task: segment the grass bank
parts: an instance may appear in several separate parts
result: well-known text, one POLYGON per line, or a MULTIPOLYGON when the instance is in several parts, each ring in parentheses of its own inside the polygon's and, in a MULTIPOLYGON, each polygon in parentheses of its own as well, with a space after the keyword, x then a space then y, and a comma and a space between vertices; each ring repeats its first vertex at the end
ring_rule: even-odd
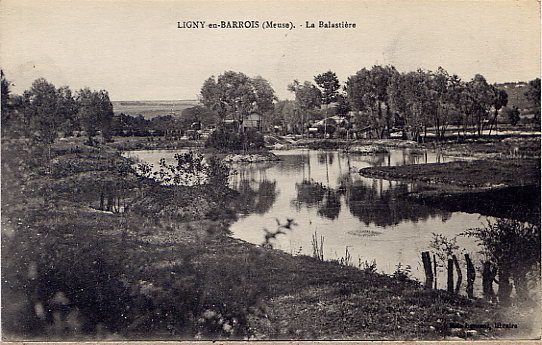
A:
POLYGON ((427 190, 406 195, 410 199, 421 203, 440 207, 446 210, 479 213, 490 216, 511 218, 530 221, 536 223, 540 221, 540 159, 516 159, 506 158, 468 161, 384 167, 373 167, 361 169, 360 175, 383 178, 393 180, 417 181, 427 184, 427 190))
POLYGON ((252 245, 228 236, 228 224, 235 219, 236 191, 214 186, 182 187, 163 186, 134 174, 130 161, 108 148, 100 149, 60 142, 54 145, 48 158, 48 151, 25 140, 4 140, 2 144, 2 265, 2 324, 4 340, 147 339, 241 338, 268 339, 444 339, 456 336, 474 338, 514 337, 534 329, 530 316, 513 315, 481 300, 471 300, 442 291, 426 290, 403 274, 389 276, 304 256, 294 256, 275 250, 252 245), (491 324, 495 322, 515 322, 520 329, 473 329, 470 324, 491 324), (462 328, 454 328, 454 324, 467 325, 462 328))

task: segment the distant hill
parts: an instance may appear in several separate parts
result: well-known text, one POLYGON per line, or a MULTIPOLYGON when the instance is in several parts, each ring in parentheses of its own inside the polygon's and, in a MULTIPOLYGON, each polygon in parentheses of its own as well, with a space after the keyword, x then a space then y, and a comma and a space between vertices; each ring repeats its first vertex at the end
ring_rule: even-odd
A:
POLYGON ((116 114, 122 113, 133 116, 143 115, 147 119, 151 119, 158 116, 162 116, 171 114, 179 117, 183 110, 200 104, 198 100, 155 100, 153 101, 112 101, 114 112, 116 114))
POLYGON ((528 82, 509 82, 507 83, 497 84, 498 88, 506 91, 508 95, 508 102, 507 107, 511 108, 516 107, 523 112, 528 112, 533 108, 533 104, 529 101, 525 95, 528 89, 528 82))

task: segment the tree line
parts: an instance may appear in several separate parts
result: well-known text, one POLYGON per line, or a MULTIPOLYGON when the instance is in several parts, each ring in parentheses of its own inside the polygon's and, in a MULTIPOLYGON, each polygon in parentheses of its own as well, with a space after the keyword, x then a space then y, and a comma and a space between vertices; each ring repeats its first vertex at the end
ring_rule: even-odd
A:
POLYGON ((180 133, 184 130, 190 129, 194 122, 204 127, 217 123, 217 115, 212 111, 201 105, 185 109, 179 118, 170 114, 148 119, 141 115, 134 116, 122 113, 115 114, 107 90, 92 90, 87 87, 74 92, 67 85, 58 88, 43 78, 36 79, 29 89, 24 91, 22 95, 11 94, 10 83, 2 70, 1 74, 2 126, 2 135, 13 137, 29 137, 51 144, 60 133, 69 136, 84 132, 88 138, 87 143, 93 145, 96 136, 99 132, 106 141, 111 140, 112 136, 135 136, 164 135, 170 130, 180 133))
POLYGON ((2 135, 27 137, 31 137, 47 144, 53 143, 59 132, 72 133, 77 130, 84 130, 88 137, 88 144, 93 144, 93 138, 99 131, 106 140, 111 139, 112 134, 111 127, 113 120, 113 107, 106 90, 92 90, 87 87, 74 92, 66 85, 58 88, 43 78, 36 79, 28 90, 24 91, 22 95, 12 95, 10 91, 10 84, 2 71, 1 77, 2 91, 2 135))
MULTIPOLYGON (((408 72, 398 72, 395 67, 375 65, 370 68, 364 68, 348 78, 342 86, 334 71, 328 71, 315 76, 313 81, 294 81, 287 86, 296 98, 292 101, 278 99, 270 83, 261 76, 250 77, 241 72, 227 71, 217 77, 211 76, 204 82, 200 91, 201 105, 187 109, 178 117, 167 115, 148 120, 143 117, 123 114, 115 115, 108 91, 85 88, 74 92, 67 86, 57 88, 43 78, 35 80, 30 88, 21 95, 10 94, 9 84, 2 71, 2 134, 33 136, 51 143, 60 131, 70 135, 75 131, 86 131, 90 145, 94 137, 99 131, 107 141, 114 135, 147 135, 152 131, 163 135, 168 129, 190 129, 193 123, 208 126, 224 123, 229 119, 242 129, 243 122, 253 111, 261 116, 263 128, 268 129, 279 126, 289 133, 304 133, 316 122, 324 119, 324 124, 329 126, 325 131, 330 134, 336 129, 329 117, 337 115, 347 119, 347 128, 365 132, 371 137, 385 138, 394 132, 401 132, 404 138, 418 141, 427 136, 428 131, 433 133, 437 140, 441 140, 453 125, 455 132, 465 135, 471 132, 481 135, 486 130, 493 131, 498 123, 499 111, 508 105, 508 94, 495 84, 491 84, 479 73, 467 82, 440 67, 435 71, 419 70, 408 72)), ((536 107, 540 108, 540 78, 530 81, 525 97, 536 107)), ((515 125, 519 120, 519 109, 507 109, 508 122, 515 125)))
MULTIPOLYGON (((371 137, 388 138, 392 132, 401 131, 403 138, 420 141, 422 137, 426 137, 429 130, 433 132, 437 140, 442 140, 451 126, 460 134, 475 133, 480 136, 487 129, 490 135, 499 121, 500 111, 508 105, 508 94, 495 84, 490 84, 481 74, 477 74, 468 82, 440 67, 436 71, 418 70, 410 72, 398 72, 395 67, 376 65, 370 68, 364 68, 348 78, 342 87, 335 73, 330 70, 315 76, 313 81, 293 81, 287 89, 294 94, 295 101, 277 100, 270 84, 261 77, 251 78, 241 73, 228 71, 216 78, 212 76, 201 87, 201 100, 204 105, 217 113, 220 120, 231 119, 241 122, 251 112, 255 111, 260 114, 266 127, 279 126, 288 127, 288 132, 303 133, 317 121, 324 119, 324 125, 328 124, 328 117, 335 115, 347 118, 350 125, 367 132, 371 137)), ((525 96, 536 107, 540 107, 540 79, 531 80, 525 96)), ((514 125, 519 121, 519 109, 507 109, 506 116, 508 121, 514 125)))

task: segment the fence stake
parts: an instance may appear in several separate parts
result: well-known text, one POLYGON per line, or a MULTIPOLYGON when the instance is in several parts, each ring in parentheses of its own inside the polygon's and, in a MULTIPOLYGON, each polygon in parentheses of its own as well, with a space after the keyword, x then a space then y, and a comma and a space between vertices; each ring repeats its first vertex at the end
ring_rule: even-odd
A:
POLYGON ((447 272, 447 291, 453 293, 454 291, 453 280, 454 282, 453 275, 453 259, 449 258, 451 259, 448 259, 447 272))
POLYGON ((452 255, 453 262, 457 272, 457 280, 455 289, 455 293, 458 294, 461 286, 463 275, 462 277, 462 272, 457 258, 456 255, 452 255))
POLYGON ((433 254, 433 263, 434 271, 433 269, 434 279, 434 288, 437 289, 438 289, 437 282, 437 263, 436 256, 437 255, 433 254))
POLYGON ((426 252, 422 252, 422 260, 426 277, 425 286, 427 288, 432 288, 433 284, 433 274, 431 262, 430 255, 428 251, 424 251, 426 252))
POLYGON ((466 291, 468 298, 474 298, 474 283, 476 274, 474 266, 470 257, 468 254, 465 254, 466 267, 467 273, 467 282, 466 291))

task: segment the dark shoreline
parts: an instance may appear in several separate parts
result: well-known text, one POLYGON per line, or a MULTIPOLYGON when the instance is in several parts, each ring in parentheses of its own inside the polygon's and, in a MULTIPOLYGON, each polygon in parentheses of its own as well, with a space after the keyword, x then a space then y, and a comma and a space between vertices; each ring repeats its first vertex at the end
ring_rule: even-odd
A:
POLYGON ((451 211, 461 211, 471 213, 479 213, 487 216, 511 218, 535 223, 540 221, 540 183, 537 177, 540 172, 540 161, 533 159, 506 159, 502 160, 484 160, 398 166, 392 167, 373 167, 361 169, 360 174, 364 176, 395 180, 420 182, 427 185, 427 190, 415 193, 405 194, 406 199, 428 205, 434 206, 451 211))

